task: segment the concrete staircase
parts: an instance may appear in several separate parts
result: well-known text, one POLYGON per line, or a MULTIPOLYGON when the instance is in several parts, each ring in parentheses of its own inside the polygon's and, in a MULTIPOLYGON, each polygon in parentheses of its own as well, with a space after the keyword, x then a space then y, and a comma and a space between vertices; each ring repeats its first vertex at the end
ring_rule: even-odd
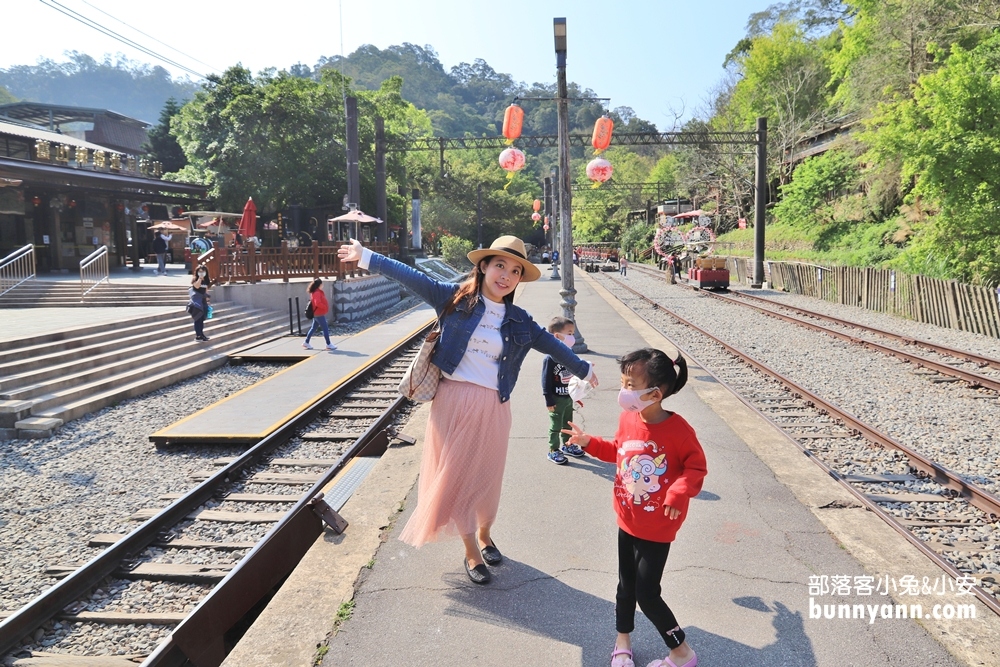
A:
POLYGON ((191 318, 182 309, 187 299, 186 290, 177 312, 130 319, 127 308, 122 310, 123 317, 117 322, 0 343, 0 438, 47 437, 63 423, 128 398, 144 394, 224 365, 231 352, 286 333, 286 316, 268 311, 256 311, 231 303, 213 303, 213 319, 206 321, 206 334, 212 339, 208 342, 195 342, 191 318))
POLYGON ((0 308, 73 307, 163 306, 182 306, 188 302, 188 290, 186 286, 172 285, 154 285, 119 283, 102 283, 96 287, 81 300, 80 282, 70 280, 60 281, 39 281, 33 280, 25 283, 0 296, 0 308))

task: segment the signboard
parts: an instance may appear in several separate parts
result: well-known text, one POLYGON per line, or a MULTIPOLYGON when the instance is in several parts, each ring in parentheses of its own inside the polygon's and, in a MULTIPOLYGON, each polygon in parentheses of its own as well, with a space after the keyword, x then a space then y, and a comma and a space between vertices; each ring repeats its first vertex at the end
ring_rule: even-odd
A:
POLYGON ((43 235, 43 244, 45 245, 49 245, 50 243, 50 239, 49 235, 43 235))

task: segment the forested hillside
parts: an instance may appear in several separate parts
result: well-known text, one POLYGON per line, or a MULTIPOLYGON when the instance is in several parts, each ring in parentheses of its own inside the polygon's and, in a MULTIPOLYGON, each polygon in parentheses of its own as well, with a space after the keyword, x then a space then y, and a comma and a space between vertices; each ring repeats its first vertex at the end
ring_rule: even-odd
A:
POLYGON ((747 125, 759 114, 770 118, 770 152, 773 156, 770 176, 779 200, 772 210, 775 224, 770 237, 797 256, 859 264, 882 264, 914 273, 992 285, 1000 281, 1000 78, 1000 0, 791 0, 751 16, 747 37, 733 50, 707 122, 718 129, 747 125), (801 161, 795 155, 806 146, 799 139, 820 127, 851 127, 827 151, 801 161))
POLYGON ((114 59, 107 55, 102 62, 79 52, 67 53, 67 61, 59 63, 52 60, 43 60, 34 65, 19 65, 0 70, 0 88, 5 88, 12 95, 21 100, 97 108, 104 108, 154 124, 168 98, 190 100, 200 85, 187 79, 172 79, 168 71, 160 67, 140 63, 121 57, 114 59))

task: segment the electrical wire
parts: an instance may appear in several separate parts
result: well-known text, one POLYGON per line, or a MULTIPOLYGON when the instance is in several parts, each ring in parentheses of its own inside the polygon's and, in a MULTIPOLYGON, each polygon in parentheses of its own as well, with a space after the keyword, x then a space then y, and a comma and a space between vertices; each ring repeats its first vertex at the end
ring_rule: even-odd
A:
POLYGON ((115 21, 156 42, 181 55, 214 71, 221 73, 221 69, 199 60, 192 56, 175 48, 168 44, 148 34, 112 15, 86 0, 80 0, 80 1, 115 21))
POLYGON ((163 56, 127 38, 73 10, 61 4, 55 0, 38 0, 44 5, 57 11, 126 45, 136 49, 160 61, 171 65, 198 78, 207 78, 203 74, 163 56))

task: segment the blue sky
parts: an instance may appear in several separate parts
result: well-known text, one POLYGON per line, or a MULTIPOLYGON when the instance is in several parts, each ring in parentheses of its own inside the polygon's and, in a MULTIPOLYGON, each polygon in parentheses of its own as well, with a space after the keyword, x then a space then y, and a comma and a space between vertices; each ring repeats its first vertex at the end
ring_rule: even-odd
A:
MULTIPOLYGON (((381 48, 405 42, 433 46, 445 68, 482 57, 496 70, 525 82, 552 82, 555 78, 552 17, 566 17, 568 29, 568 78, 611 98, 611 107, 628 106, 666 131, 677 113, 689 118, 702 107, 723 75, 722 61, 744 33, 748 14, 766 8, 772 0, 707 0, 678 2, 674 0, 622 0, 615 2, 588 0, 509 0, 500 3, 475 0, 277 0, 265 4, 211 0, 172 0, 168 3, 145 0, 46 0, 76 11, 201 73, 241 63, 255 71, 270 66, 285 68, 297 62, 313 65, 320 56, 348 54, 366 42, 381 48), (142 35, 103 14, 100 10, 148 34, 142 35), (154 38, 204 63, 198 63, 157 42, 154 38)), ((0 68, 33 63, 43 57, 62 61, 64 51, 77 50, 99 58, 116 52, 146 63, 154 59, 76 22, 38 0, 22 0, 3 9, 24 29, 7 30, 0 44, 0 68)), ((182 70, 163 65, 178 75, 182 70)))

